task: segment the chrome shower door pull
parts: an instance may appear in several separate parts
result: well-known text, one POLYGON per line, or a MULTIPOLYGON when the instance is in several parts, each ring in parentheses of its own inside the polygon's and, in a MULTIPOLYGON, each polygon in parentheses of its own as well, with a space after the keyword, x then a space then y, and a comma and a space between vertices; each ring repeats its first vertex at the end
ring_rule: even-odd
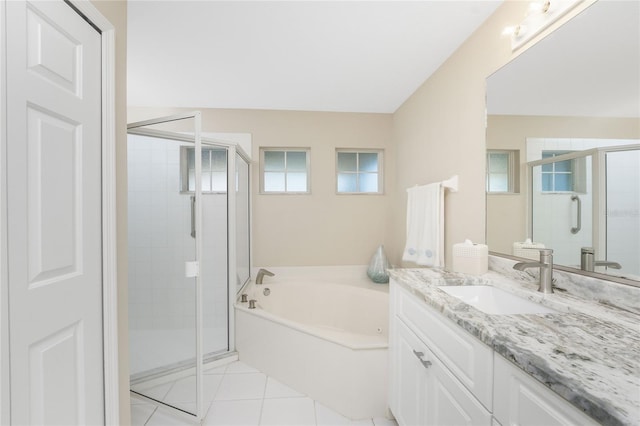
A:
POLYGON ((190 234, 192 238, 196 238, 195 218, 195 207, 196 199, 195 195, 190 196, 191 202, 191 232, 190 234))
POLYGON ((570 231, 571 231, 572 234, 577 234, 581 229, 581 199, 576 195, 572 195, 571 197, 571 201, 576 201, 577 203, 577 222, 576 227, 572 227, 570 231))

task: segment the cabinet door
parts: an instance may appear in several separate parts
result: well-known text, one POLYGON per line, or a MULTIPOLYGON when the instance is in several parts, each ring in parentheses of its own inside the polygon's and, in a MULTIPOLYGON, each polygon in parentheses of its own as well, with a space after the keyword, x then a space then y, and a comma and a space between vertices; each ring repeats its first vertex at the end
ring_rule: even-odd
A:
MULTIPOLYGON (((493 394, 492 390, 493 382, 493 352, 491 348, 450 320, 417 298, 401 288, 397 288, 396 305, 397 315, 438 358, 475 397, 482 402, 487 409, 491 410, 493 394)), ((392 288, 399 287, 394 284, 392 288)))
POLYGON ((396 363, 395 370, 391 373, 396 375, 394 381, 396 388, 395 411, 393 411, 399 424, 403 426, 491 425, 491 415, 483 406, 462 384, 440 360, 406 326, 401 320, 396 320, 394 333, 396 345, 396 363))
POLYGON ((399 425, 404 426, 420 426, 425 425, 425 412, 427 401, 427 373, 425 368, 418 357, 420 352, 424 354, 427 350, 423 343, 396 318, 394 322, 394 343, 395 359, 391 369, 395 389, 394 390, 392 411, 399 425))
POLYGON ((433 364, 429 367, 427 385, 428 401, 425 425, 443 426, 450 425, 483 425, 490 426, 492 422, 492 416, 484 407, 466 388, 440 360, 430 353, 427 357, 433 364))
POLYGON ((497 420, 504 426, 513 425, 527 426, 542 425, 548 426, 561 425, 597 425, 595 421, 581 412, 568 402, 509 362, 499 354, 494 354, 494 370, 495 374, 494 389, 495 394, 494 403, 494 414, 497 420))

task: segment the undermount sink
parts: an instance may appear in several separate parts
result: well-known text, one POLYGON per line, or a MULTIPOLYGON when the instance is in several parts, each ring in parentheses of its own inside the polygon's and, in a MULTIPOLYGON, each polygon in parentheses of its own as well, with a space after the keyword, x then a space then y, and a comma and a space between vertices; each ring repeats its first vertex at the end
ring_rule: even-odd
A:
POLYGON ((477 286, 441 286, 440 289, 466 303, 487 314, 499 315, 518 314, 557 313, 558 311, 552 309, 534 302, 527 300, 495 287, 479 285, 477 286))

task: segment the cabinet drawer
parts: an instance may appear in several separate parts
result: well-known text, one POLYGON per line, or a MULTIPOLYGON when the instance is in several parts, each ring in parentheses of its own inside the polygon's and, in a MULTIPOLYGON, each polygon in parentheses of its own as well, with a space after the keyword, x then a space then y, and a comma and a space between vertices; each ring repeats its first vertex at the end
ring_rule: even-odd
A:
POLYGON ((397 316, 416 334, 473 394, 488 410, 492 411, 493 391, 493 353, 492 349, 443 316, 418 298, 396 285, 397 291, 395 300, 397 316))
POLYGON ((495 395, 494 416, 503 426, 514 425, 532 425, 543 424, 548 426, 563 425, 597 425, 597 423, 574 406, 498 354, 494 355, 495 376, 494 389, 495 395))

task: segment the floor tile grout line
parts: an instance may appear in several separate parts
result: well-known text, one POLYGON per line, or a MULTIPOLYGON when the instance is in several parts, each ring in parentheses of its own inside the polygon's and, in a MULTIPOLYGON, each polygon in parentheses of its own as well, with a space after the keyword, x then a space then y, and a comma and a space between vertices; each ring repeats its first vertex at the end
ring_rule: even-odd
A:
POLYGON ((208 405, 207 410, 202 420, 204 421, 207 417, 208 416, 212 406, 214 402, 221 385, 224 378, 224 374, 221 376, 223 376, 218 383, 218 384, 211 400, 208 405))
POLYGON ((154 408, 151 413, 147 418, 145 422, 144 421, 143 426, 146 426, 158 409, 158 406, 156 405, 154 405, 154 408))
POLYGON ((264 404, 266 397, 266 392, 269 380, 269 376, 265 373, 265 381, 263 393, 261 403, 260 410, 260 414, 258 420, 258 426, 260 426, 262 422, 262 417, 264 408, 264 404))

